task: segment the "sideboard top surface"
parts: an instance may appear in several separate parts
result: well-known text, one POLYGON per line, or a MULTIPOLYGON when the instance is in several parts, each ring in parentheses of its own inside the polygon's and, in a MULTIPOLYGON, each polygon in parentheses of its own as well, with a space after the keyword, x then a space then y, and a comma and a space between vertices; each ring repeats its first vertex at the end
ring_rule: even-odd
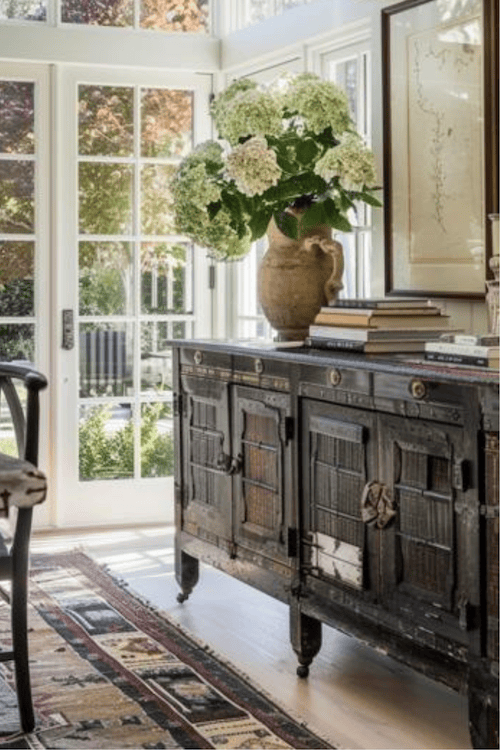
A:
POLYGON ((470 385, 485 385, 498 386, 500 380, 499 372, 493 369, 485 369, 450 366, 442 366, 425 361, 422 355, 417 354, 405 355, 368 355, 357 353, 314 349, 307 346, 287 347, 275 342, 270 342, 205 339, 177 339, 167 342, 170 346, 180 349, 197 349, 223 354, 230 357, 241 355, 270 359, 291 363, 331 367, 346 367, 374 372, 382 372, 399 375, 423 378, 470 385))

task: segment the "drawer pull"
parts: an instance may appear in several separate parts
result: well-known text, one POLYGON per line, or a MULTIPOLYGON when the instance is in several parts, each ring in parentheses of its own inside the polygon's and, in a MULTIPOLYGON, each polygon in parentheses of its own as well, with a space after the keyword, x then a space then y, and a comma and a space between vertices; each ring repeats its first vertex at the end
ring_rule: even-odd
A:
POLYGON ((194 354, 194 361, 196 365, 200 365, 203 361, 203 355, 201 351, 200 350, 196 350, 194 354))
POLYGON ((264 364, 262 360, 263 359, 257 358, 254 362, 254 369, 257 374, 262 374, 264 370, 264 364))
POLYGON ((427 388, 423 381, 417 379, 413 379, 410 384, 410 391, 412 396, 416 399, 421 399, 425 397, 427 393, 427 388))
POLYGON ((336 368, 329 370, 329 378, 330 384, 334 386, 338 386, 341 382, 342 378, 341 371, 336 368))

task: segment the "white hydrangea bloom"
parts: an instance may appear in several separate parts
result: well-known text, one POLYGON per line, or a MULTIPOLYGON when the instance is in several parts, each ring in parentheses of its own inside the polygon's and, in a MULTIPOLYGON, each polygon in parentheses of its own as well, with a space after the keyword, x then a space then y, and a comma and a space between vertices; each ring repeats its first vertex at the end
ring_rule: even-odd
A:
POLYGON ((234 181, 241 192, 249 196, 260 195, 273 186, 277 184, 282 173, 277 163, 275 152, 268 147, 266 139, 260 136, 254 136, 244 143, 235 147, 227 157, 226 168, 226 176, 234 181))

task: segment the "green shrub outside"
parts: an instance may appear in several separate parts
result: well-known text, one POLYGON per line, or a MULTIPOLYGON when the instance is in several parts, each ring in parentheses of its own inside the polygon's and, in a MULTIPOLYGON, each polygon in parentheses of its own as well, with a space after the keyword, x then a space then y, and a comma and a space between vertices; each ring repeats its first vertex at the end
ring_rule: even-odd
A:
MULTIPOLYGON (((111 417, 111 408, 106 405, 91 408, 88 418, 80 424, 79 435, 80 446, 79 453, 80 480, 131 478, 134 473, 134 426, 132 420, 122 428, 110 433, 106 428, 111 417)), ((158 427, 159 418, 171 417, 171 410, 168 404, 157 403, 142 406, 140 433, 141 455, 141 476, 146 478, 170 476, 173 472, 174 462, 173 436, 169 434, 160 434, 158 427)))

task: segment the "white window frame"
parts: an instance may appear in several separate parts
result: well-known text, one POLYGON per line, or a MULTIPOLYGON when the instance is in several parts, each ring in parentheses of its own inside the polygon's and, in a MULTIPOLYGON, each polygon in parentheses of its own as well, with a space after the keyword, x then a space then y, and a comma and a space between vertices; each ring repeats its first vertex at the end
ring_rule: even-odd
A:
MULTIPOLYGON (((35 232, 31 235, 19 235, 17 239, 35 241, 35 307, 34 316, 29 318, 2 318, 2 323, 35 323, 35 367, 45 374, 49 372, 52 337, 50 323, 52 316, 52 280, 50 272, 50 262, 51 246, 50 240, 51 206, 50 159, 51 144, 50 135, 50 97, 49 72, 47 66, 6 62, 0 62, 0 80, 34 83, 35 140, 36 147, 33 159, 35 166, 35 232)), ((49 437, 52 429, 52 395, 49 389, 40 393, 41 412, 39 464, 43 470, 50 472, 53 467, 53 456, 49 437)), ((35 515, 34 522, 37 526, 47 526, 52 520, 53 506, 50 493, 47 502, 42 505, 35 515)))
MULTIPOLYGON (((359 115, 358 130, 367 144, 371 148, 372 115, 371 62, 372 58, 371 45, 372 28, 368 18, 335 30, 330 39, 310 46, 307 56, 309 68, 322 77, 329 78, 329 68, 331 64, 339 64, 356 58, 359 69, 363 70, 363 80, 358 88, 358 97, 357 106, 359 115)), ((358 210, 358 224, 351 233, 337 236, 344 247, 345 270, 344 275, 344 287, 339 296, 360 297, 369 297, 373 292, 371 285, 372 229, 372 212, 369 206, 361 204, 358 210)))

